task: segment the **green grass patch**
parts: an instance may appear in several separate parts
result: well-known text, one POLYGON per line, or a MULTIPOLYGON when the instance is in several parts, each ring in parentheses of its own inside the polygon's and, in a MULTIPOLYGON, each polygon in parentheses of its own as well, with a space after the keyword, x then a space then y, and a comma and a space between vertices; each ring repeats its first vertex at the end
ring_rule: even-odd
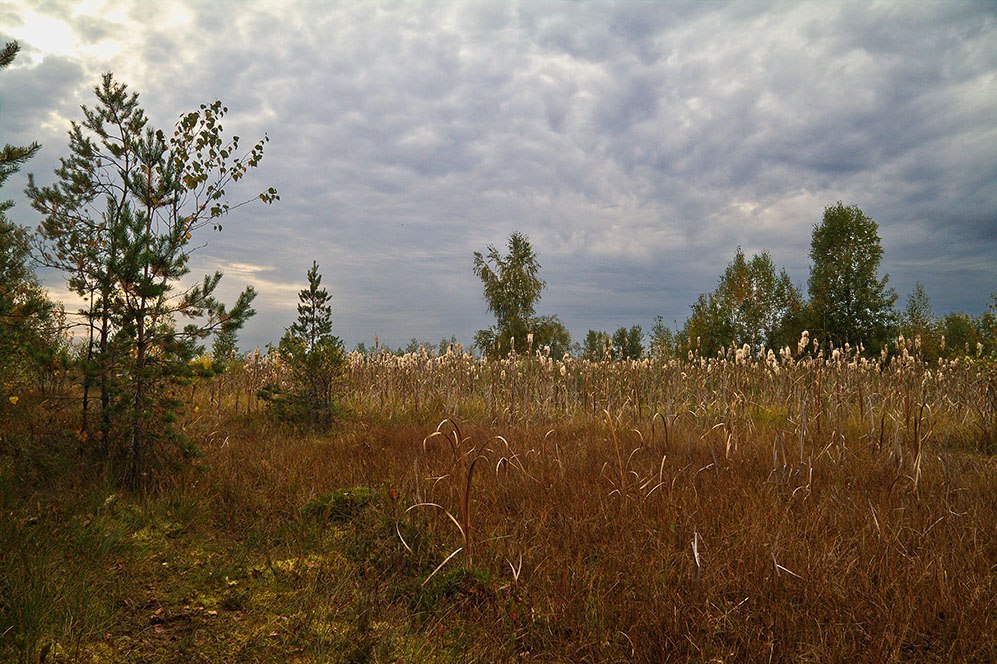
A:
POLYGON ((309 502, 301 509, 305 515, 319 517, 335 523, 345 523, 355 518, 363 511, 377 502, 378 494, 376 490, 366 487, 351 487, 329 493, 309 502))

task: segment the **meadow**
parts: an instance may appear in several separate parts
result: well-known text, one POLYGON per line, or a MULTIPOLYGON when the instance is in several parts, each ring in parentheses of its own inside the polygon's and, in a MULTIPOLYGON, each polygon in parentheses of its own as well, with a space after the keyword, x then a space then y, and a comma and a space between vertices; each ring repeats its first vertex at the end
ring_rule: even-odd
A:
POLYGON ((663 360, 593 361, 550 357, 541 350, 488 362, 461 352, 351 355, 341 386, 343 414, 331 432, 304 431, 271 419, 256 394, 287 371, 275 357, 254 353, 219 375, 183 387, 184 429, 201 454, 180 470, 160 473, 144 493, 126 492, 111 481, 108 469, 77 454, 75 403, 55 390, 1 406, 6 429, 0 463, 0 659, 14 661, 272 661, 329 662, 997 661, 997 367, 992 359, 969 357, 926 364, 901 343, 888 358, 865 359, 851 349, 823 353, 803 339, 797 348, 756 354, 749 348, 663 360))

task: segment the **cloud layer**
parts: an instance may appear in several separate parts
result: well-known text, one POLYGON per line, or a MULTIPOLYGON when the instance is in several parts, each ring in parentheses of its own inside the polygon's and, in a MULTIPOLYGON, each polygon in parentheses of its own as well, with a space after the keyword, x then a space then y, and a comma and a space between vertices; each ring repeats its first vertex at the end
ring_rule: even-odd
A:
MULTIPOLYGON (((805 289, 810 233, 826 206, 840 200, 858 205, 881 225, 886 270, 902 296, 923 280, 937 311, 982 311, 997 283, 997 13, 994 3, 572 3, 314 3, 310 2, 40 3, 27 9, 0 3, 0 39, 18 38, 24 48, 20 60, 2 74, 0 128, 5 142, 43 141, 44 151, 28 166, 43 182, 66 148, 65 132, 102 72, 109 69, 138 92, 155 123, 168 127, 182 111, 218 97, 232 110, 225 126, 247 139, 268 133, 272 142, 253 183, 279 188, 283 200, 272 208, 240 209, 198 256, 203 269, 226 268, 232 294, 250 282, 262 293, 243 341, 253 345, 275 340, 294 315, 295 293, 314 258, 334 296, 334 325, 349 344, 375 337, 397 346, 411 337, 432 341, 454 334, 464 341, 490 321, 471 269, 471 254, 521 229, 533 239, 548 287, 538 309, 559 314, 574 334, 651 321, 656 315, 682 323, 697 294, 711 288, 739 244, 749 253, 766 249, 805 289)), ((24 224, 36 225, 30 208, 19 204, 14 213, 24 224)))

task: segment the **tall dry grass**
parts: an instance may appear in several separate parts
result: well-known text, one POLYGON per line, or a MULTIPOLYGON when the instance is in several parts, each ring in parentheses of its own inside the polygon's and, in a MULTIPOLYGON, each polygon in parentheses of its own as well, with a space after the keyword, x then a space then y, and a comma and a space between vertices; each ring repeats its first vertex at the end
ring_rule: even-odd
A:
MULTIPOLYGON (((199 476, 196 489, 210 496, 216 527, 268 541, 316 497, 340 487, 366 486, 380 491, 379 516, 396 524, 396 565, 408 553, 404 533, 425 531, 433 564, 419 568, 421 586, 456 570, 470 571, 479 586, 424 609, 428 632, 459 640, 468 659, 499 661, 530 657, 545 661, 994 661, 997 657, 995 449, 997 398, 993 361, 967 359, 928 366, 900 349, 889 362, 864 360, 849 352, 825 355, 802 349, 756 356, 742 348, 718 358, 606 363, 547 358, 543 353, 487 363, 461 354, 351 357, 348 422, 333 437, 293 435, 258 418, 212 417, 210 386, 192 395, 203 402, 202 419, 190 425, 202 438, 212 472, 199 476)), ((391 569, 380 569, 385 598, 410 581, 391 569)), ((257 356, 253 370, 279 377, 281 368, 257 356)), ((245 409, 253 384, 237 385, 245 409)), ((216 393, 231 400, 231 388, 216 393)))

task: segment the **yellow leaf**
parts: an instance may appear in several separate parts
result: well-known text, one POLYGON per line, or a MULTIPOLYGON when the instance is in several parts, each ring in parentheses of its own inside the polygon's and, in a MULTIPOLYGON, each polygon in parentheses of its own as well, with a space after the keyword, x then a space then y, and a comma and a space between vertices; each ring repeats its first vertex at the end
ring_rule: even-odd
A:
POLYGON ((15 405, 19 402, 19 397, 17 396, 11 396, 7 399, 11 404, 15 405))

